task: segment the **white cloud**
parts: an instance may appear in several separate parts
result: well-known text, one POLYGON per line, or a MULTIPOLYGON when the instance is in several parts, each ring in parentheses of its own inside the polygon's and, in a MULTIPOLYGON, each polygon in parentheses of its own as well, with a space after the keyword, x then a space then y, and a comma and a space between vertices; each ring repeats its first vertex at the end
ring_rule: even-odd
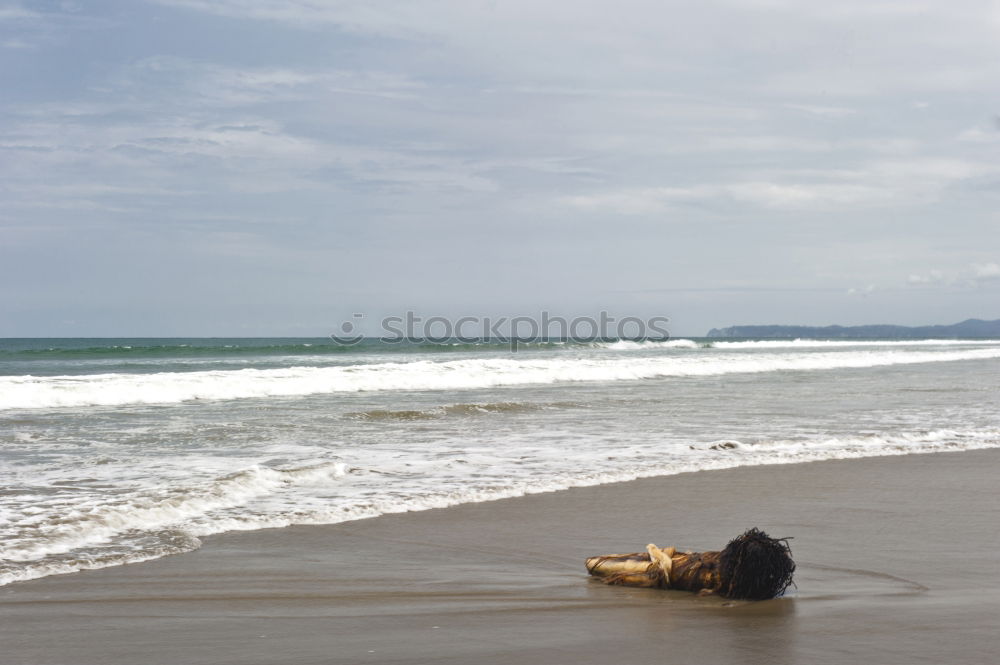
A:
POLYGON ((576 208, 600 212, 611 212, 629 215, 647 215, 665 212, 677 204, 696 201, 710 196, 714 188, 708 187, 674 188, 670 187, 658 187, 656 188, 630 188, 600 194, 567 196, 561 198, 562 203, 576 208))
POLYGON ((946 282, 947 280, 944 272, 940 270, 935 269, 930 271, 926 274, 911 274, 908 278, 908 283, 912 285, 916 285, 937 284, 946 282))
POLYGON ((964 130, 957 137, 958 141, 969 143, 990 144, 994 144, 1000 142, 1000 119, 995 118, 993 122, 989 123, 982 123, 964 130))
POLYGON ((345 94, 400 98, 408 97, 426 86, 400 74, 387 72, 328 69, 298 69, 274 67, 240 68, 170 56, 155 56, 138 61, 122 71, 113 83, 113 89, 131 94, 120 101, 121 105, 133 108, 146 104, 160 108, 165 101, 175 100, 187 106, 193 103, 212 106, 240 106, 279 101, 314 100, 325 95, 345 94))
POLYGON ((41 17, 39 13, 27 10, 20 6, 14 5, 9 5, 5 6, 0 6, 0 22, 7 21, 35 20, 41 17))
POLYGON ((91 117, 75 119, 58 116, 21 124, 16 142, 0 138, 0 148, 18 151, 19 159, 0 168, 13 199, 33 199, 44 202, 103 200, 154 190, 157 196, 187 196, 200 191, 264 192, 329 191, 339 182, 370 183, 378 188, 400 190, 487 192, 496 190, 496 184, 483 170, 471 169, 462 157, 420 149, 393 148, 309 137, 292 131, 279 122, 255 115, 229 115, 225 124, 209 123, 200 112, 187 115, 168 115, 155 121, 94 126, 91 117), (41 189, 44 183, 51 182, 53 173, 69 179, 56 188, 41 189), (208 179, 196 177, 200 173, 211 174, 208 179), (101 184, 110 179, 115 185, 101 184))
POLYGON ((596 0, 555 0, 543 3, 518 0, 484 3, 455 0, 386 0, 368 3, 333 0, 151 0, 172 7, 242 19, 269 21, 306 30, 340 29, 364 35, 434 44, 434 50, 459 63, 526 81, 553 83, 557 78, 577 84, 605 80, 617 73, 616 83, 626 86, 637 80, 661 85, 730 67, 741 74, 724 81, 706 81, 706 89, 719 82, 735 91, 750 90, 808 113, 835 118, 854 114, 855 104, 843 104, 844 97, 879 97, 891 92, 907 92, 924 99, 924 92, 952 91, 989 84, 999 74, 995 59, 995 35, 977 0, 952 3, 946 11, 934 2, 870 2, 859 0, 833 3, 709 1, 693 6, 644 0, 624 0, 616 5, 596 0))
POLYGON ((690 203, 701 203, 749 205, 773 209, 803 210, 877 203, 887 201, 892 196, 885 191, 861 185, 819 183, 801 184, 786 184, 762 181, 751 181, 726 184, 683 187, 631 188, 601 194, 572 196, 561 199, 564 203, 578 208, 637 215, 661 213, 690 203))
POLYGON ((916 158, 907 161, 879 160, 854 169, 807 169, 775 171, 753 179, 723 183, 711 183, 682 187, 627 187, 598 193, 563 197, 562 202, 578 208, 620 212, 624 214, 646 214, 659 213, 683 204, 698 202, 717 204, 732 203, 773 209, 812 210, 850 209, 886 205, 915 206, 939 199, 949 187, 972 178, 1000 173, 1000 165, 952 159, 916 158))
POLYGON ((876 204, 892 199, 892 194, 883 189, 859 183, 821 183, 787 184, 768 182, 749 182, 729 185, 724 188, 736 201, 773 208, 802 209, 876 204))
POLYGON ((974 278, 981 281, 1000 279, 1000 264, 993 262, 980 264, 973 264, 971 267, 974 278))
MULTIPOLYGON (((467 158, 453 154, 457 150, 416 141, 387 145, 367 137, 356 136, 346 141, 289 129, 286 122, 272 119, 267 105, 277 102, 298 102, 326 114, 343 95, 396 100, 408 99, 425 87, 403 75, 379 71, 311 70, 277 67, 239 68, 181 58, 160 56, 139 60, 120 71, 105 89, 95 90, 95 101, 21 106, 0 137, 0 148, 18 152, 18 167, 5 170, 9 182, 20 182, 21 197, 37 191, 35 185, 46 174, 74 172, 81 185, 100 198, 115 193, 92 185, 95 177, 122 179, 131 187, 146 187, 154 181, 185 195, 209 186, 234 191, 277 192, 329 188, 331 179, 370 183, 378 187, 480 192, 496 190, 487 162, 470 168, 467 158), (191 178, 202 169, 211 169, 214 180, 191 178)), ((63 189, 70 202, 82 200, 63 189)))
POLYGON ((850 288, 847 290, 847 294, 853 296, 867 297, 878 290, 878 286, 872 283, 860 288, 850 288))
POLYGON ((804 104, 786 104, 785 106, 790 109, 817 116, 838 118, 853 115, 858 112, 854 109, 845 107, 827 106, 804 104))
POLYGON ((711 136, 707 138, 702 149, 719 151, 750 152, 831 152, 835 147, 830 141, 790 136, 772 136, 711 136))
POLYGON ((958 288, 976 288, 1000 280, 1000 263, 994 262, 973 263, 959 269, 951 271, 946 271, 935 269, 923 274, 911 274, 907 279, 908 285, 929 287, 940 286, 946 286, 958 288))

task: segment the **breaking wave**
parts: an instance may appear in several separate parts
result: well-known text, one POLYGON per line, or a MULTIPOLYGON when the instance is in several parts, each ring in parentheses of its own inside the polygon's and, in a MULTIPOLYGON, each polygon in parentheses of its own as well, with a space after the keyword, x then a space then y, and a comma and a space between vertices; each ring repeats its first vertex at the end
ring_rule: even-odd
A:
POLYGON ((662 341, 644 340, 645 341, 620 340, 613 342, 599 343, 599 347, 611 350, 629 350, 652 349, 696 349, 705 346, 692 340, 686 339, 674 339, 662 341))
POLYGON ((463 403, 441 406, 423 410, 399 410, 375 409, 366 411, 345 413, 345 417, 349 419, 368 421, 396 421, 427 420, 452 416, 475 416, 487 414, 508 413, 528 413, 546 409, 575 408, 581 405, 571 402, 556 402, 546 403, 524 402, 497 402, 495 403, 463 403))
POLYGON ((809 371, 1000 358, 1000 347, 988 348, 932 350, 868 349, 829 352, 775 353, 736 355, 713 353, 676 354, 645 357, 595 355, 571 358, 472 358, 442 362, 426 360, 396 363, 379 363, 326 367, 300 367, 135 374, 117 373, 42 377, 24 376, 0 377, 0 409, 24 409, 139 404, 178 403, 193 400, 226 400, 267 397, 299 396, 345 392, 423 390, 461 390, 517 385, 580 382, 632 381, 647 379, 787 371, 809 371))
POLYGON ((962 340, 956 339, 922 340, 854 340, 846 339, 838 340, 792 339, 783 340, 709 341, 708 346, 712 348, 723 349, 771 349, 794 348, 839 348, 862 347, 886 347, 890 348, 907 347, 944 347, 990 345, 995 346, 1000 344, 1000 340, 962 340))
POLYGON ((182 526, 197 518, 244 505, 252 499, 295 486, 324 484, 347 473, 349 469, 342 463, 321 463, 300 468, 278 469, 256 465, 221 478, 200 487, 181 487, 152 492, 137 492, 107 503, 95 504, 75 498, 69 504, 61 500, 38 497, 33 515, 3 525, 3 546, 0 550, 0 584, 52 574, 146 560, 197 548, 201 544, 197 536, 229 530, 234 526, 225 520, 219 520, 215 527, 193 529, 182 526), (37 565, 17 566, 13 564, 38 561, 37 565), (115 542, 111 550, 101 546, 115 542))

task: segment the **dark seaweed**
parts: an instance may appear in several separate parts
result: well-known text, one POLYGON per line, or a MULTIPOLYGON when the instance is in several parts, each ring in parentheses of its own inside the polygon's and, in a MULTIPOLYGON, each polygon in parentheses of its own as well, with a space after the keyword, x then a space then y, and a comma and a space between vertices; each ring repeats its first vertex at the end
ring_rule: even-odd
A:
POLYGON ((720 561, 721 594, 734 599, 762 600, 773 598, 782 594, 792 582, 795 566, 787 538, 774 539, 755 527, 729 542, 721 554, 720 561))

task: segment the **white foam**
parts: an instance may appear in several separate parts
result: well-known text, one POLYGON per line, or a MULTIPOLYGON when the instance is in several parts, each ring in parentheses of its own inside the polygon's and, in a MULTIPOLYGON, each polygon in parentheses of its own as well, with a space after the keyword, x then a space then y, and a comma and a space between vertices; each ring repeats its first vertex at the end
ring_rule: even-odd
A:
POLYGON ((582 456, 567 467, 565 450, 549 450, 527 467, 497 467, 498 459, 486 451, 462 454, 467 466, 462 476, 451 475, 455 466, 430 461, 408 466, 412 480, 393 468, 390 457, 381 459, 377 468, 348 470, 343 463, 313 465, 284 471, 254 466, 200 487, 176 492, 169 499, 131 498, 126 505, 95 506, 76 515, 48 514, 44 526, 21 539, 5 539, 0 558, 7 561, 0 571, 0 585, 55 574, 147 560, 199 547, 199 537, 234 530, 282 527, 294 524, 330 524, 394 513, 424 510, 642 478, 735 467, 993 448, 1000 447, 1000 430, 941 430, 860 434, 844 437, 749 441, 725 440, 672 448, 652 458, 650 449, 635 448, 634 464, 608 463, 605 455, 582 456), (112 535, 135 532, 146 534, 172 528, 171 538, 151 546, 129 548, 121 546, 95 555, 86 553, 85 546, 107 543, 112 535), (323 492, 334 483, 357 475, 358 486, 352 491, 349 483, 334 495, 323 492), (297 492, 281 501, 268 503, 289 489, 297 492))
POLYGON ((284 485, 323 482, 344 475, 346 469, 342 463, 325 463, 296 469, 280 470, 256 465, 218 480, 205 487, 129 496, 121 502, 94 506, 83 506, 53 515, 44 513, 40 519, 30 518, 14 524, 12 532, 6 533, 0 558, 10 561, 32 561, 107 542, 122 533, 133 530, 149 531, 176 525, 211 512, 242 505, 254 497, 267 494, 284 485))
POLYGON ((954 339, 920 340, 832 340, 801 339, 781 340, 717 341, 713 339, 709 342, 713 348, 724 349, 769 349, 792 348, 840 348, 863 347, 943 347, 989 345, 993 346, 1000 345, 1000 340, 964 340, 954 339))
POLYGON ((647 340, 641 341, 621 340, 614 342, 602 343, 597 346, 610 350, 634 350, 657 349, 691 349, 700 348, 700 345, 695 341, 687 339, 673 339, 671 340, 659 341, 647 340))
POLYGON ((37 562, 22 567, 0 570, 0 586, 58 574, 65 574, 153 560, 167 556, 197 549, 202 543, 196 538, 188 538, 185 544, 153 548, 145 551, 109 554, 101 556, 85 556, 75 557, 68 560, 49 560, 37 562))
POLYGON ((459 390, 500 386, 582 381, 625 381, 666 377, 700 376, 781 371, 807 371, 1000 358, 1000 345, 990 348, 929 350, 871 349, 822 352, 769 352, 736 356, 724 353, 674 354, 650 357, 611 356, 596 354, 573 358, 471 358, 459 360, 360 364, 347 366, 225 370, 144 374, 107 374, 43 377, 22 376, 0 377, 0 409, 19 409, 138 404, 175 403, 199 399, 222 400, 279 396, 296 396, 344 392, 402 390, 459 390))

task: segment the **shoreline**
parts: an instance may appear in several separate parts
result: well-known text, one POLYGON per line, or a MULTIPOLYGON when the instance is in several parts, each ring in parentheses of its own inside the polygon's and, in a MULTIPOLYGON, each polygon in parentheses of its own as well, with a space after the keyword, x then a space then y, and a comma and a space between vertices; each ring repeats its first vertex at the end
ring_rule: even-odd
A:
POLYGON ((857 657, 884 663, 932 661, 987 662, 1000 646, 992 621, 1000 609, 1000 560, 993 480, 1000 449, 979 450, 746 467, 655 477, 327 525, 287 527, 206 537, 200 550, 147 562, 19 582, 0 588, 0 633, 6 657, 17 663, 177 663, 532 662, 614 662, 679 655, 684 662, 844 662, 857 657), (696 550, 717 549, 751 525, 778 537, 791 536, 797 587, 785 598, 755 603, 696 597, 681 592, 607 587, 587 578, 582 561, 589 555, 642 550, 648 542, 696 550))

